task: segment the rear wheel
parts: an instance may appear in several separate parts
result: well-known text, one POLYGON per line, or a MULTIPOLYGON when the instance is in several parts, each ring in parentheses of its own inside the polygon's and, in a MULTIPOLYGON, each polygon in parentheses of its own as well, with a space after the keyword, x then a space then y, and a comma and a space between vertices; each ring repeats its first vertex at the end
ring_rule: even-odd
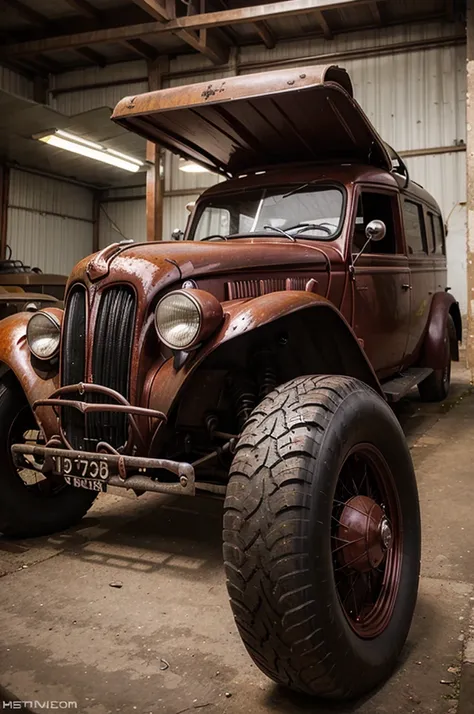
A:
POLYGON ((19 385, 11 375, 6 375, 0 383, 0 534, 17 537, 26 537, 43 535, 62 530, 79 521, 91 506, 97 494, 68 486, 60 477, 44 477, 39 470, 41 465, 33 461, 24 460, 24 468, 18 468, 14 465, 10 449, 13 444, 37 441, 38 428, 31 410, 19 385))
POLYGON ((442 368, 434 371, 424 380, 418 386, 420 397, 422 401, 433 402, 442 401, 447 398, 449 393, 451 377, 451 341, 453 338, 457 339, 456 334, 456 330, 453 319, 449 314, 447 320, 443 345, 444 349, 444 363, 442 368))
POLYGON ((363 694, 385 679, 393 669, 406 638, 416 602, 420 557, 420 525, 417 489, 410 454, 398 422, 384 401, 366 385, 350 377, 301 377, 276 389, 255 409, 243 431, 231 470, 224 515, 224 555, 228 589, 237 626, 251 657, 268 676, 278 682, 304 692, 332 698, 348 698, 363 694))

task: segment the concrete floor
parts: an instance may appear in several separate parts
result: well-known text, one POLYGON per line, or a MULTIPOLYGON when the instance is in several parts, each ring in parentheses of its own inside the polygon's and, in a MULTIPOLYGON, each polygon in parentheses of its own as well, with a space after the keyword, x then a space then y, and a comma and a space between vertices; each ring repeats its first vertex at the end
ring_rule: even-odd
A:
MULTIPOLYGON (((324 714, 330 712, 375 714, 416 713, 453 714, 458 710, 461 659, 474 602, 474 524, 472 502, 474 395, 470 391, 465 370, 456 367, 452 395, 447 405, 421 405, 415 395, 397 410, 412 448, 421 496, 424 545, 421 586, 415 621, 398 670, 389 682, 365 701, 334 708, 288 692, 266 679, 250 661, 236 631, 228 604, 221 561, 221 505, 214 501, 151 496, 135 501, 108 495, 101 498, 85 520, 73 531, 34 541, 0 541, 0 633, 0 685, 6 689, 5 699, 77 702, 77 710, 83 714, 204 712, 208 714, 266 713, 291 714, 297 711, 324 714), (110 587, 119 581, 121 588, 110 587)), ((45 711, 37 704, 32 711, 45 711)))

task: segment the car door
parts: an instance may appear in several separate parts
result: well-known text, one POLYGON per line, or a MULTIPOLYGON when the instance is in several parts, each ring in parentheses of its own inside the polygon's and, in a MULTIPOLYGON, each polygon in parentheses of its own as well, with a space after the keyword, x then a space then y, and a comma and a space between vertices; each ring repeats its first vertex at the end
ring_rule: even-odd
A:
POLYGON ((352 252, 353 261, 366 242, 365 231, 369 222, 376 219, 385 222, 386 234, 382 241, 370 243, 355 261, 353 269, 353 328, 380 379, 395 373, 402 365, 407 341, 410 317, 410 274, 402 236, 398 192, 381 190, 367 186, 359 189, 357 214, 353 225, 352 252))
POLYGON ((405 361, 409 363, 415 360, 421 346, 428 320, 431 302, 435 287, 434 257, 430 254, 427 237, 424 206, 414 198, 405 195, 402 199, 402 211, 405 237, 411 280, 411 308, 409 332, 406 349, 405 361))

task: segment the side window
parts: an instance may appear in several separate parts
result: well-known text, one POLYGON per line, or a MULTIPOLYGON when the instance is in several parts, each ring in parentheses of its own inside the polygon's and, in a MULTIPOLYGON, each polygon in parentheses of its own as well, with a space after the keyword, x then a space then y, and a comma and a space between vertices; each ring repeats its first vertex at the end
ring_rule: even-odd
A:
POLYGON ((439 255, 445 255, 445 242, 444 229, 440 215, 431 214, 432 232, 433 230, 434 243, 432 252, 439 255))
POLYGON ((394 254, 398 252, 394 220, 394 212, 397 208, 396 197, 388 194, 372 192, 373 191, 363 191, 359 198, 357 214, 354 228, 353 245, 353 252, 358 253, 363 247, 366 241, 365 231, 368 224, 373 220, 382 220, 386 226, 386 234, 383 240, 378 242, 370 243, 365 250, 365 254, 394 254))
POLYGON ((403 211, 405 235, 408 253, 415 255, 427 254, 426 237, 424 227, 424 219, 422 206, 406 199, 403 203, 403 211))

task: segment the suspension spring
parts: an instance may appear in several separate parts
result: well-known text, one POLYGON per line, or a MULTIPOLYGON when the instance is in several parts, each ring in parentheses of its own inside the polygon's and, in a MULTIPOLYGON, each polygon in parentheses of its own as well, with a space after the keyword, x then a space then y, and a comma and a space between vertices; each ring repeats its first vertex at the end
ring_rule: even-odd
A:
POLYGON ((244 374, 233 375, 231 386, 232 394, 238 427, 240 432, 248 419, 256 404, 256 391, 254 382, 244 374))

